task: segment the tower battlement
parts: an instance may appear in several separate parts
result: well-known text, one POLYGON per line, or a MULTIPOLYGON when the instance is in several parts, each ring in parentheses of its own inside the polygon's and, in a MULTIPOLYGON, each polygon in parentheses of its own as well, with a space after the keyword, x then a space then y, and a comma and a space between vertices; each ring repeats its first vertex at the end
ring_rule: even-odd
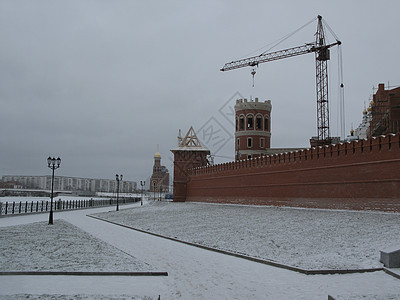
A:
POLYGON ((267 100, 263 101, 260 102, 258 97, 256 97, 253 101, 251 98, 249 102, 247 98, 241 99, 237 99, 236 102, 235 107, 235 111, 244 110, 262 110, 271 111, 272 107, 271 102, 271 100, 267 100))

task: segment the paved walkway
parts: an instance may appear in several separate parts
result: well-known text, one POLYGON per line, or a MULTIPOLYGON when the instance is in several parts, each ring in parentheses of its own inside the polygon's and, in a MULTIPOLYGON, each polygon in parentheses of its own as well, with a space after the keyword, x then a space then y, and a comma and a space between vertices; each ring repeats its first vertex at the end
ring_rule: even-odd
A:
MULTIPOLYGON (((217 253, 160 238, 87 217, 86 214, 111 210, 108 208, 63 212, 55 214, 55 227, 58 218, 62 218, 98 238, 152 265, 159 271, 168 271, 169 277, 90 277, 56 276, 1 276, 0 295, 20 293, 43 294, 66 294, 141 295, 162 296, 161 299, 319 299, 327 299, 328 294, 335 295, 376 294, 386 290, 391 294, 400 294, 400 281, 382 272, 339 275, 306 275, 261 264, 238 258, 217 253)), ((48 215, 31 215, 14 217, 0 218, 0 226, 15 225, 47 220, 48 215)))

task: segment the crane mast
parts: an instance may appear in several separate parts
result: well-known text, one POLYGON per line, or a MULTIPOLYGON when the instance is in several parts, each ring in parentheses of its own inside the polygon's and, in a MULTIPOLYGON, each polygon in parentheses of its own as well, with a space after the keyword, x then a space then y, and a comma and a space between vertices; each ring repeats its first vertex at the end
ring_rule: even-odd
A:
POLYGON ((324 29, 322 25, 322 17, 318 15, 318 22, 316 36, 316 45, 321 49, 315 52, 316 68, 316 84, 317 106, 317 130, 318 134, 317 143, 320 144, 331 144, 329 121, 328 89, 328 77, 327 62, 330 58, 329 48, 325 48, 325 36, 324 29))
POLYGON ((341 42, 338 40, 334 43, 326 45, 325 34, 321 16, 318 16, 318 21, 315 42, 305 44, 300 46, 277 51, 274 52, 264 53, 260 55, 238 60, 227 63, 219 70, 222 71, 227 71, 250 66, 251 68, 260 65, 258 64, 310 53, 315 53, 316 69, 316 83, 317 105, 317 127, 318 135, 316 145, 330 144, 331 140, 329 128, 329 115, 328 92, 328 74, 327 63, 330 58, 330 52, 329 48, 336 45, 341 45, 341 42))

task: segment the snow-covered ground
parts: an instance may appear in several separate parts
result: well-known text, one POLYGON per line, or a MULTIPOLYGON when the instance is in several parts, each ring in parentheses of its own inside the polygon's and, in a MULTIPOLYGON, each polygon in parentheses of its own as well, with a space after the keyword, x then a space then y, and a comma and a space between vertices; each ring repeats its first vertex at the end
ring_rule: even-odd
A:
POLYGON ((116 212, 96 215, 102 218, 126 225, 185 241, 240 254, 273 261, 306 269, 358 269, 379 268, 383 266, 379 261, 381 251, 394 243, 399 245, 399 239, 394 239, 400 231, 400 214, 392 213, 347 211, 250 206, 220 205, 193 203, 177 203, 153 202, 152 205, 116 212))
POLYGON ((139 261, 133 257, 110 245, 94 237, 64 220, 58 220, 56 226, 49 226, 47 222, 37 222, 29 224, 5 227, 0 227, 0 259, 1 271, 79 271, 102 272, 114 272, 121 271, 132 272, 153 271, 152 267, 139 261))
MULTIPOLYGON (((87 217, 87 214, 111 211, 114 216, 114 208, 102 207, 88 210, 55 212, 55 225, 47 225, 57 238, 56 230, 67 230, 71 236, 69 240, 75 251, 80 252, 79 247, 84 248, 95 257, 99 256, 100 249, 111 247, 113 254, 102 256, 102 260, 109 258, 110 265, 117 259, 140 261, 144 265, 152 266, 155 270, 168 272, 169 276, 147 277, 110 276, 0 276, 0 299, 18 299, 22 298, 37 299, 157 299, 158 295, 163 299, 327 299, 328 294, 335 296, 340 295, 340 299, 397 299, 400 294, 400 281, 382 271, 370 273, 338 275, 307 275, 213 252, 157 237, 87 217), (75 247, 76 236, 84 237, 90 235, 87 247, 78 245, 83 240, 79 237, 75 247), (94 245, 102 245, 97 251, 94 245), (130 259, 122 254, 127 253, 130 259)), ((20 225, 42 226, 47 219, 47 214, 38 214, 0 218, 0 226, 2 234, 10 230, 18 231, 27 228, 20 225)), ((161 228, 171 225, 159 218, 154 218, 163 206, 166 213, 171 206, 176 204, 141 206, 137 203, 128 206, 134 209, 122 209, 118 212, 125 219, 125 215, 138 216, 146 211, 152 223, 161 223, 161 228), (156 213, 152 216, 148 213, 152 210, 156 213)), ((20 250, 16 248, 13 258, 17 260, 20 255, 29 255, 29 246, 20 250)), ((52 251, 44 249, 41 254, 37 251, 32 251, 31 260, 36 260, 41 255, 45 255, 52 251)), ((196 209, 201 216, 202 205, 195 208, 196 204, 188 204, 189 210, 196 209)), ((186 219, 181 215, 182 211, 174 211, 175 219, 186 219)), ((79 264, 75 264, 78 272, 81 268, 79 264)), ((322 244, 316 241, 315 248, 322 244)), ((212 209, 216 209, 216 205, 209 205, 212 209)), ((243 212, 243 217, 249 216, 243 212)), ((268 214, 273 216, 273 211, 268 214)), ((247 223, 242 217, 242 222, 247 223)), ((53 243, 58 243, 56 238, 53 243)))

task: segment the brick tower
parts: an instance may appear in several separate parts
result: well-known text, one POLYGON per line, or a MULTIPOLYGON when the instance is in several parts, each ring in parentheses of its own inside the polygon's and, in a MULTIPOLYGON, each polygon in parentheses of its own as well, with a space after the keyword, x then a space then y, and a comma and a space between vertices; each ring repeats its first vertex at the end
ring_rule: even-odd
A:
POLYGON ((270 129, 271 125, 270 118, 272 106, 270 100, 259 102, 257 97, 255 100, 250 100, 248 103, 247 99, 239 99, 236 101, 235 110, 235 154, 236 160, 258 157, 265 154, 270 147, 270 140, 271 134, 270 129))
POLYGON ((207 148, 202 147, 192 127, 191 126, 189 130, 183 140, 179 131, 178 140, 178 148, 172 149, 171 151, 174 155, 174 168, 173 191, 173 202, 185 202, 186 198, 187 190, 187 184, 189 177, 187 170, 193 168, 204 166, 208 164, 207 156, 211 153, 207 148))

